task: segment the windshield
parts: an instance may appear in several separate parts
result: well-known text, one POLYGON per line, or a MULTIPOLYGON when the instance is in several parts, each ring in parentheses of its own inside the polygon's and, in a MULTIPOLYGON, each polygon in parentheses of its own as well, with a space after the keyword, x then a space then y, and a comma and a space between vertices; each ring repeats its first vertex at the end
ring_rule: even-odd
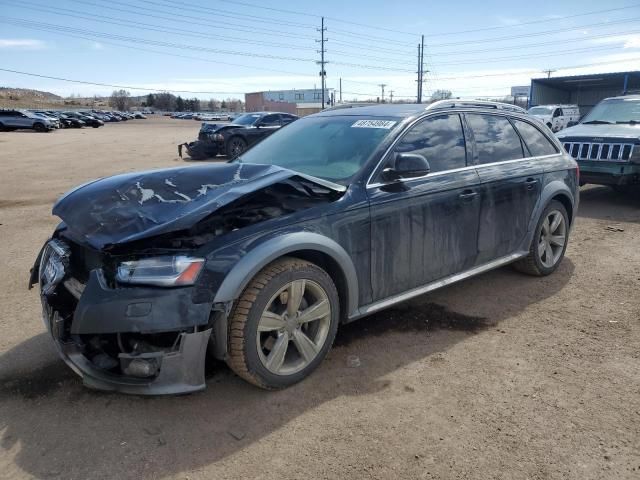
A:
POLYGON ((627 99, 621 98, 615 99, 605 100, 596 105, 585 117, 582 123, 623 123, 640 122, 640 99, 627 99))
POLYGON ((344 184, 363 167, 375 150, 381 143, 400 122, 395 118, 382 118, 366 119, 354 116, 333 116, 329 117, 312 117, 298 120, 281 129, 242 155, 237 161, 249 163, 275 165, 331 181, 344 184))
POLYGON ((232 124, 243 125, 251 125, 262 115, 258 114, 244 114, 233 120, 232 124))
POLYGON ((552 113, 552 108, 539 106, 540 107, 533 107, 529 109, 528 113, 534 115, 548 115, 552 113))

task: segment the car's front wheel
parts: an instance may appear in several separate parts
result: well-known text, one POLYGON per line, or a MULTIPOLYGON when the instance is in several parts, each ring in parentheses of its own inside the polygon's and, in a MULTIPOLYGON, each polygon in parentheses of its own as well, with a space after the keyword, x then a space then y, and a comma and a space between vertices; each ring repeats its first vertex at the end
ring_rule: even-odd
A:
POLYGON ((339 297, 335 286, 329 275, 315 264, 299 259, 285 257, 265 267, 250 283, 234 306, 230 316, 229 329, 229 354, 227 362, 233 371, 249 382, 266 389, 285 388, 305 378, 319 365, 331 347, 337 331, 339 319, 339 297))
POLYGON ((45 126, 44 124, 38 122, 33 125, 33 129, 38 132, 45 132, 48 130, 45 126))
POLYGON ((233 137, 228 141, 226 151, 228 158, 232 159, 236 158, 246 151, 247 147, 247 142, 242 138, 237 136, 233 137))
POLYGON ((569 231, 569 224, 568 215, 563 204, 553 199, 545 209, 538 222, 528 255, 514 264, 518 270, 531 275, 542 276, 548 275, 557 269, 566 251, 569 231))

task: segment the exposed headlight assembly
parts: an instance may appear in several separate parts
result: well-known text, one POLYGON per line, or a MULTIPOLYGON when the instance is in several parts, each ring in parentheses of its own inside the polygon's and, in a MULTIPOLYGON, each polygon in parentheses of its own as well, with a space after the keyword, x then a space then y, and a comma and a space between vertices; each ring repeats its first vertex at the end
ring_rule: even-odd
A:
POLYGON ((123 262, 118 265, 116 277, 117 281, 121 283, 134 284, 139 284, 168 287, 192 285, 197 279, 204 265, 205 259, 185 256, 161 256, 123 262))

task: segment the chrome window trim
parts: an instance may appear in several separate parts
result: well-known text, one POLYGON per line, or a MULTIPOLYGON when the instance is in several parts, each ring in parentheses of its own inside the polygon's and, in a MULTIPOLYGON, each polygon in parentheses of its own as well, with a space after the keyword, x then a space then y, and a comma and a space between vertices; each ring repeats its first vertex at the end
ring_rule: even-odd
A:
MULTIPOLYGON (((446 114, 454 114, 461 115, 465 113, 483 114, 506 117, 507 119, 516 118, 530 124, 536 129, 541 130, 532 122, 514 115, 519 112, 504 111, 486 112, 479 112, 476 110, 455 110, 448 111, 429 111, 429 114, 421 116, 406 126, 405 128, 385 151, 381 158, 374 168, 367 181, 366 185, 366 189, 375 188, 390 184, 391 183, 381 182, 372 183, 372 180, 382 163, 397 144, 404 133, 421 121, 434 116, 446 114)), ((560 148, 556 153, 547 155, 526 157, 510 160, 474 165, 469 165, 454 169, 444 170, 413 178, 401 179, 392 183, 396 184, 401 183, 408 183, 419 180, 445 174, 453 173, 490 166, 494 166, 522 161, 527 161, 554 157, 565 153, 562 142, 560 148)), ((556 143, 541 132, 551 144, 558 148, 556 143)), ((515 131, 519 136, 519 131, 515 131)))
POLYGON ((389 183, 383 183, 379 182, 377 183, 367 184, 367 189, 372 188, 378 188, 382 186, 390 185, 392 183, 396 184, 399 183, 409 183, 415 181, 447 174, 460 172, 473 169, 478 170, 483 168, 528 161, 545 159, 562 155, 562 153, 557 153, 555 154, 530 157, 489 163, 476 165, 472 165, 455 169, 445 170, 428 174, 420 177, 410 178, 389 183))

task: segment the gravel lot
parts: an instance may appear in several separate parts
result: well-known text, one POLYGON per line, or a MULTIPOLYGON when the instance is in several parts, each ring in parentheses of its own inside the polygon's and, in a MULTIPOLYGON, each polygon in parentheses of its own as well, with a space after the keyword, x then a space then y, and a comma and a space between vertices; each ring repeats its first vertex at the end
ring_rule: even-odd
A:
POLYGON ((26 290, 27 274, 39 248, 57 223, 50 213, 51 204, 63 191, 92 178, 134 170, 182 165, 175 144, 195 138, 200 123, 158 117, 91 129, 59 131, 44 135, 25 131, 0 134, 0 478, 121 479, 329 478, 640 479, 640 197, 623 197, 604 187, 583 187, 580 211, 564 261, 556 274, 543 279, 527 277, 504 268, 439 291, 343 328, 329 357, 311 378, 287 390, 273 393, 258 390, 237 378, 223 365, 210 365, 206 392, 169 398, 145 398, 90 392, 56 355, 42 325, 37 291, 26 290))

